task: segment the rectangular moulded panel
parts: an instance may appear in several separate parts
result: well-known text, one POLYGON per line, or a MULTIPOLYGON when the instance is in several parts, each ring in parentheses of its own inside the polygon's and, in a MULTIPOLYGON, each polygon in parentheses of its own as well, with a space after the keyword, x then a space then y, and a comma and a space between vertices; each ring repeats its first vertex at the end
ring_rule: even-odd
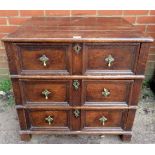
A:
POLYGON ((106 105, 111 105, 115 104, 115 105, 119 104, 123 104, 125 105, 129 104, 131 90, 132 88, 133 80, 84 80, 83 83, 83 104, 92 105, 103 105, 108 104, 106 105))
POLYGON ((69 97, 70 91, 70 81, 68 80, 20 80, 20 85, 22 92, 22 96, 24 103, 33 104, 37 104, 41 103, 42 104, 46 103, 58 105, 61 104, 69 104, 70 102, 70 95, 69 97))
POLYGON ((84 74, 91 74, 95 75, 104 74, 135 74, 135 71, 136 61, 138 57, 140 44, 138 43, 129 44, 127 43, 121 44, 123 43, 93 43, 91 44, 85 44, 84 59, 84 71, 83 69, 84 74))
POLYGON ((19 61, 20 66, 19 70, 21 73, 22 74, 66 74, 64 75, 72 74, 71 59, 71 55, 70 44, 66 44, 46 43, 23 43, 16 43, 18 44, 14 44, 17 46, 18 56, 20 60, 20 63, 19 61))
POLYGON ((127 111, 125 110, 118 110, 120 109, 114 110, 107 109, 105 110, 84 110, 83 113, 83 119, 84 117, 83 124, 83 129, 86 130, 104 130, 112 128, 117 130, 118 129, 123 129, 124 124, 127 116, 127 111))
POLYGON ((70 126, 70 117, 69 119, 70 111, 68 110, 58 110, 44 109, 42 110, 36 109, 34 110, 29 110, 29 117, 31 128, 31 130, 43 129, 44 128, 54 130, 69 130, 70 126))

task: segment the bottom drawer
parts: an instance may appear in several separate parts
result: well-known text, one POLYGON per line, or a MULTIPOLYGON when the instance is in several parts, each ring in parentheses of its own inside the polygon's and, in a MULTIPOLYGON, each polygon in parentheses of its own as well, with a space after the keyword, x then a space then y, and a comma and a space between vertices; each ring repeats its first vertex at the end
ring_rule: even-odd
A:
POLYGON ((127 110, 117 109, 114 110, 110 109, 99 110, 95 109, 88 110, 80 109, 78 111, 78 115, 75 115, 75 110, 51 109, 32 109, 28 110, 25 111, 28 115, 29 124, 30 130, 45 130, 62 131, 81 130, 96 130, 123 129, 124 127, 125 121, 127 118, 127 110))
POLYGON ((127 110, 87 110, 83 112, 84 119, 83 122, 83 128, 88 129, 94 129, 98 128, 103 129, 107 127, 118 127, 123 128, 124 121, 126 120, 127 114, 127 110))
POLYGON ((60 130, 58 129, 63 130, 71 128, 69 126, 70 122, 69 115, 70 111, 68 110, 29 110, 28 114, 29 116, 30 123, 31 129, 46 128, 55 129, 60 130))

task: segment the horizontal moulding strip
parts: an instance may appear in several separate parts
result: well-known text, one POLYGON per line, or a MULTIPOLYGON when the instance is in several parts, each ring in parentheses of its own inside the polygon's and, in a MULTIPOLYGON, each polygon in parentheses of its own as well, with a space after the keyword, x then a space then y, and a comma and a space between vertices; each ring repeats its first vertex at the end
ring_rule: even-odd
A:
POLYGON ((49 109, 53 110, 55 109, 60 110, 58 109, 63 110, 70 110, 74 109, 89 110, 97 110, 116 109, 121 110, 125 109, 123 110, 127 109, 125 110, 130 109, 137 109, 137 106, 118 105, 107 105, 97 106, 99 105, 93 106, 87 106, 83 105, 79 106, 68 106, 70 105, 66 106, 68 105, 64 106, 59 106, 43 104, 34 105, 32 104, 30 105, 27 104, 23 105, 16 105, 16 109, 49 109))
POLYGON ((94 79, 143 79, 146 77, 143 75, 110 75, 96 76, 88 75, 90 76, 82 75, 66 75, 68 76, 62 75, 10 75, 11 78, 27 79, 59 79, 63 80, 64 78, 64 80, 69 79, 81 79, 85 80, 86 79, 91 79, 89 80, 94 79))
POLYGON ((83 131, 85 130, 79 131, 69 131, 71 130, 61 131, 63 130, 59 131, 45 130, 34 130, 36 131, 32 130, 22 130, 21 129, 20 134, 61 134, 74 135, 81 134, 86 135, 84 134, 89 135, 89 134, 92 135, 103 135, 107 134, 118 135, 122 135, 124 134, 131 135, 132 132, 130 131, 125 131, 121 129, 111 129, 107 130, 109 129, 105 129, 100 131, 94 131, 96 130, 92 131, 93 130, 87 131, 83 131))

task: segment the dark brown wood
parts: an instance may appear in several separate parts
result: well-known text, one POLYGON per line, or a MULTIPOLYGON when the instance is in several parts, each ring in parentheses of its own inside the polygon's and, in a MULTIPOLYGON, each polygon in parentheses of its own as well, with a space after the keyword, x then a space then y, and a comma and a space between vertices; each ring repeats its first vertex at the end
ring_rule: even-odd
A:
POLYGON ((120 129, 115 129, 114 131, 112 127, 111 129, 101 130, 103 131, 99 130, 91 130, 87 131, 89 130, 84 131, 86 130, 74 131, 59 131, 43 130, 36 131, 30 130, 21 130, 20 133, 23 134, 35 134, 40 135, 45 134, 49 135, 50 134, 63 135, 61 134, 70 135, 108 135, 106 134, 115 135, 130 134, 131 134, 131 131, 125 131, 119 128, 120 129))
POLYGON ((18 70, 19 66, 18 68, 19 64, 19 60, 16 48, 15 45, 14 47, 12 43, 10 43, 4 42, 5 47, 8 60, 9 69, 11 76, 13 74, 18 75, 18 70))
POLYGON ((128 104, 133 105, 137 105, 137 104, 139 100, 141 90, 142 84, 143 81, 140 79, 136 79, 133 86, 132 91, 130 98, 130 103, 128 104))
POLYGON ((135 116, 136 110, 134 109, 129 109, 128 111, 128 115, 126 120, 124 124, 124 130, 131 131, 133 126, 135 116))
POLYGON ((21 130, 27 130, 29 126, 26 113, 24 109, 17 109, 18 117, 20 125, 21 130))
MULTIPOLYGON (((66 44, 44 43, 11 43, 13 44, 9 44, 8 49, 12 54, 8 53, 8 57, 10 62, 14 61, 15 63, 12 70, 11 68, 12 74, 17 74, 15 73, 22 74, 57 74, 55 75, 60 74, 72 74, 71 55, 71 49, 70 44, 66 44), (44 55, 48 58, 48 61, 46 62, 46 66, 43 65, 43 61, 42 63, 39 59, 44 55)), ((7 42, 6 45, 7 47, 7 42)), ((11 67, 12 69, 12 66, 10 66, 11 67)))
POLYGON ((120 135, 122 140, 127 141, 131 140, 132 133, 132 128, 137 107, 142 81, 145 77, 144 74, 148 53, 149 46, 153 39, 146 34, 137 31, 137 29, 122 18, 84 17, 54 17, 50 18, 44 17, 36 17, 29 20, 15 32, 12 33, 2 39, 6 49, 13 88, 20 127, 20 135, 22 140, 30 140, 32 134, 95 134, 100 135, 105 134, 120 135), (108 62, 104 60, 109 56, 114 60, 109 67, 108 62), (43 56, 48 59, 45 65, 40 59, 43 56), (42 92, 47 89, 50 93, 47 98, 42 92), (102 94, 107 89, 110 93, 107 97, 102 94), (106 121, 104 123, 99 120, 101 118, 106 121))
POLYGON ((20 80, 21 91, 22 93, 23 102, 29 104, 50 103, 48 104, 69 104, 70 100, 69 98, 70 90, 70 81, 63 80, 59 81, 61 80, 20 80), (46 99, 44 94, 41 93, 46 90, 47 90, 51 93, 48 95, 48 99, 46 99))
POLYGON ((96 105, 91 105, 75 106, 69 106, 65 105, 61 106, 53 105, 45 103, 41 103, 43 104, 30 104, 20 105, 16 105, 16 108, 19 109, 37 109, 35 108, 44 109, 44 108, 48 109, 52 107, 52 109, 62 109, 60 110, 65 109, 63 110, 67 109, 65 110, 72 109, 70 110, 77 109, 82 110, 82 109, 86 110, 87 108, 88 110, 91 109, 106 110, 107 108, 110 109, 119 109, 117 110, 125 109, 123 110, 128 109, 137 109, 137 106, 129 106, 125 104, 112 105, 110 104, 105 104, 98 106, 100 105, 94 106, 96 105))
POLYGON ((131 81, 126 80, 97 80, 99 81, 93 80, 88 80, 83 82, 84 86, 83 90, 83 94, 84 104, 100 104, 128 104, 129 96, 131 89, 131 84, 133 83, 132 79, 131 81), (104 96, 102 93, 104 92, 104 89, 107 89, 110 94, 108 96, 104 96))
POLYGON ((83 76, 79 75, 68 76, 62 75, 63 76, 59 75, 60 76, 55 75, 51 76, 53 75, 11 75, 11 78, 24 79, 60 79, 64 80, 71 79, 85 79, 83 80, 88 79, 100 80, 109 79, 109 80, 114 79, 119 80, 124 79, 128 80, 133 79, 143 79, 146 77, 143 75, 122 75, 118 74, 120 75, 101 75, 103 76, 99 75, 97 76, 91 75, 87 76, 89 75, 81 75, 83 76))
POLYGON ((97 128, 98 126, 99 130, 101 130, 107 127, 121 127, 122 122, 122 118, 126 116, 124 116, 124 111, 122 110, 110 110, 106 109, 108 110, 91 110, 85 111, 85 118, 84 127, 88 130, 92 128, 97 128), (99 119, 103 117, 105 117, 107 119, 103 125, 102 121, 101 123, 99 119))
POLYGON ((20 134, 20 137, 22 141, 30 141, 31 139, 31 134, 20 134))
POLYGON ((72 81, 71 86, 71 90, 70 97, 72 106, 76 106, 81 105, 81 99, 82 85, 82 80, 80 80, 75 79, 73 80, 72 81), (77 80, 78 84, 79 84, 78 89, 75 89, 75 87, 73 85, 75 81, 76 80, 77 80))
POLYGON ((77 44, 76 42, 74 45, 73 43, 72 50, 72 71, 73 75, 81 75, 82 73, 83 59, 82 54, 83 56, 83 44, 79 43, 77 44), (78 50, 80 51, 76 51, 74 48, 77 46, 79 46, 80 49, 78 50))
POLYGON ((53 110, 30 110, 29 113, 29 117, 31 126, 31 130, 43 129, 47 128, 45 129, 58 130, 68 130, 69 128, 69 113, 68 111, 60 110, 59 111, 53 110), (49 117, 51 117, 53 120, 49 126, 49 124, 45 119, 49 117))
POLYGON ((121 140, 124 141, 131 141, 132 135, 130 134, 126 135, 128 134, 123 134, 125 135, 120 135, 121 140))
POLYGON ((70 124, 72 131, 80 131, 81 129, 81 120, 83 119, 80 107, 79 109, 75 108, 76 109, 72 109, 71 112, 70 119, 71 117, 71 124, 70 124), (79 115, 77 118, 74 113, 75 113, 75 110, 78 110, 79 111, 79 115))
POLYGON ((94 44, 93 43, 89 44, 85 44, 85 56, 84 54, 85 61, 85 69, 86 74, 94 74, 103 73, 108 74, 106 73, 113 74, 118 74, 124 73, 129 74, 133 74, 135 67, 135 62, 136 62, 139 50, 139 44, 137 43, 128 44, 124 43, 123 44, 119 43, 106 43, 102 44, 98 43, 94 44), (112 63, 110 67, 109 67, 107 62, 104 60, 110 55, 112 56, 114 60, 112 63))
POLYGON ((15 98, 16 105, 22 105, 22 97, 20 87, 19 80, 14 78, 11 79, 12 83, 13 91, 15 98))
POLYGON ((147 35, 140 32, 134 27, 122 18, 110 17, 112 18, 106 17, 72 17, 56 17, 52 18, 46 17, 42 17, 38 18, 33 18, 28 21, 21 27, 15 32, 4 38, 3 37, 3 41, 20 42, 75 42, 152 42, 153 40, 152 38, 147 35))
POLYGON ((139 58, 137 62, 136 74, 139 75, 143 75, 145 72, 146 64, 148 56, 150 45, 150 43, 142 43, 141 45, 141 49, 139 54, 139 58))

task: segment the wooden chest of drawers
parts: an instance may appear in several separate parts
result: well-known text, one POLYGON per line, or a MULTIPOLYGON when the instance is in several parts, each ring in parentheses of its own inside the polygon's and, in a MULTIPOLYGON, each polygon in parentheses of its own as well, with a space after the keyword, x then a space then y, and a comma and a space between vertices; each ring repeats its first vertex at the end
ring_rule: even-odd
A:
POLYGON ((154 39, 136 30, 136 28, 121 18, 101 18, 103 17, 75 18, 64 17, 56 18, 50 18, 38 17, 29 20, 15 32, 3 38, 7 54, 15 98, 17 111, 21 129, 20 134, 22 140, 29 140, 32 134, 96 134, 100 135, 105 134, 113 134, 120 135, 123 140, 130 140, 132 128, 142 82, 144 78, 144 73, 150 44, 154 39))

